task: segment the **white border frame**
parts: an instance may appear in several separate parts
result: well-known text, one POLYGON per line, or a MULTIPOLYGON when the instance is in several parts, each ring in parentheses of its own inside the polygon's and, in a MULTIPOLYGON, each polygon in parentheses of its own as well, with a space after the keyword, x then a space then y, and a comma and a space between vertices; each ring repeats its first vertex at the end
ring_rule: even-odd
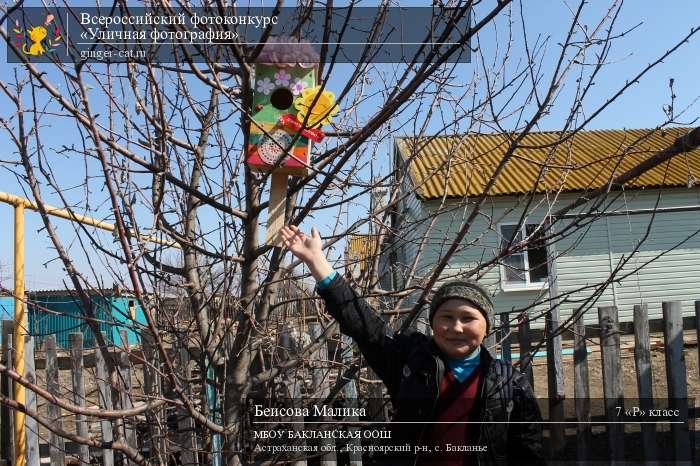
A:
MULTIPOLYGON (((549 281, 545 280, 542 282, 530 282, 529 272, 530 270, 528 253, 526 249, 522 251, 524 259, 525 274, 526 282, 523 284, 507 284, 505 280, 506 272, 506 267, 503 265, 502 260, 499 260, 499 280, 501 289, 505 292, 520 291, 539 291, 548 288, 549 281)), ((503 237, 501 228, 504 226, 517 226, 518 222, 501 222, 497 224, 498 248, 499 255, 501 251, 501 244, 503 237)), ((525 222, 520 225, 520 230, 521 238, 526 238, 526 233, 525 229, 528 224, 529 223, 525 222)), ((531 223, 529 224, 536 225, 535 223, 531 223)))

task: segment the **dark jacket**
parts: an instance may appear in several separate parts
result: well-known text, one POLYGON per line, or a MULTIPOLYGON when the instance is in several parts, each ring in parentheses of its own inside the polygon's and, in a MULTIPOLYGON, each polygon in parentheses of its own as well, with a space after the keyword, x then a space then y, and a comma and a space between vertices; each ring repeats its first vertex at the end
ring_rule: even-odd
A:
MULTIPOLYGON (((395 411, 392 421, 429 421, 434 419, 440 384, 445 374, 446 362, 432 339, 417 331, 409 331, 399 334, 394 332, 387 323, 338 275, 328 286, 319 292, 326 302, 326 309, 339 323, 341 332, 353 338, 369 365, 386 385, 395 411)), ((533 392, 525 377, 516 371, 512 371, 512 409, 508 416, 507 401, 503 399, 501 385, 506 383, 505 379, 497 374, 495 361, 487 349, 481 346, 481 384, 473 415, 469 417, 476 421, 466 445, 487 445, 487 451, 475 453, 475 464, 483 465, 518 464, 543 464, 541 417, 533 392)), ((421 445, 430 425, 423 423, 397 424, 393 431, 396 442, 406 441, 414 445, 421 445)))

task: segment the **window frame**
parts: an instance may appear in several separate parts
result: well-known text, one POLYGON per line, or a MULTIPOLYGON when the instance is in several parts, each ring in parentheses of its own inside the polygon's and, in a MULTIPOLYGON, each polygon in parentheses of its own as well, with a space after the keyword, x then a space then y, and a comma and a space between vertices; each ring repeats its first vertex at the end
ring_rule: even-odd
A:
MULTIPOLYGON (((506 279, 506 267, 503 263, 504 257, 499 260, 499 265, 500 283, 501 289, 505 292, 518 291, 538 291, 548 289, 549 285, 549 279, 547 279, 541 282, 530 282, 530 275, 531 270, 529 262, 529 251, 525 249, 516 254, 523 254, 525 275, 525 282, 517 283, 508 283, 506 279)), ((532 223, 524 222, 521 224, 517 222, 500 222, 497 224, 498 230, 498 253, 502 253, 502 245, 503 239, 502 228, 509 226, 519 226, 518 231, 523 239, 527 237, 526 231, 527 225, 538 225, 538 223, 532 223)), ((549 278, 549 263, 547 266, 547 277, 549 278)))

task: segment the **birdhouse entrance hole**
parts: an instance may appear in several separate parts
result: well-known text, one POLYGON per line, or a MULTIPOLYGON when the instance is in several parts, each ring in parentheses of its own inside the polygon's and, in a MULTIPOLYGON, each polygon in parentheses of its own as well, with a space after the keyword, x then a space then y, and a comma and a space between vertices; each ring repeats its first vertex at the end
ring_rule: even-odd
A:
POLYGON ((274 90, 270 97, 270 102, 276 109, 281 110, 285 110, 292 106, 293 101, 294 97, 291 91, 287 88, 282 87, 274 90))

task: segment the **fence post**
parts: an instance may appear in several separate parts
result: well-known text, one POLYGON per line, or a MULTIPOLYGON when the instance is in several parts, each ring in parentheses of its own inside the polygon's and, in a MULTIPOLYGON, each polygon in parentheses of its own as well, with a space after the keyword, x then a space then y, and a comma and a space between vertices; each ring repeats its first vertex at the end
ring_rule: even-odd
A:
MULTIPOLYGON (((342 388, 346 399, 349 400, 350 407, 358 407, 358 394, 355 380, 351 380, 342 388)), ((344 334, 342 337, 343 349, 341 355, 342 361, 346 366, 350 366, 353 360, 352 339, 344 334)), ((357 438, 353 438, 347 443, 356 447, 349 454, 349 464, 352 466, 362 466, 362 455, 359 449, 361 443, 357 438)), ((355 435, 359 431, 359 427, 349 427, 347 430, 355 435)), ((354 421, 358 421, 357 417, 351 417, 347 420, 354 421)))
MULTIPOLYGON (((325 340, 312 356, 312 382, 314 397, 321 400, 325 399, 328 395, 330 391, 329 385, 328 354, 327 345, 325 340)), ((335 445, 335 440, 333 438, 320 440, 319 445, 323 450, 328 452, 321 454, 320 463, 323 466, 328 466, 336 464, 337 458, 334 449, 323 449, 324 446, 328 446, 335 445)), ((323 336, 323 329, 320 323, 312 321, 309 325, 309 332, 313 343, 323 336)))
MULTIPOLYGON (((698 360, 698 370, 700 373, 700 299, 695 302, 695 318, 696 340, 696 349, 698 360)), ((697 448, 698 443, 698 439, 700 439, 700 432, 696 431, 696 436, 693 442, 697 448)), ((700 406, 694 406, 696 414, 700 406)))
MULTIPOLYGON (((15 455, 14 432, 14 425, 15 419, 12 410, 8 410, 9 419, 7 424, 8 432, 7 443, 8 447, 7 451, 7 455, 12 455, 6 459, 10 462, 14 461, 15 455)), ((14 349, 13 345, 14 329, 12 334, 8 335, 8 354, 7 352, 8 363, 7 367, 14 370, 14 349)), ((9 392, 9 398, 14 396, 14 381, 8 377, 7 380, 7 388, 9 392)))
MULTIPOLYGON (((634 352, 638 389, 639 407, 646 412, 654 408, 653 397, 653 384, 650 345, 650 335, 648 317, 648 309, 646 304, 634 305, 634 314, 633 318, 635 343, 634 352)), ((656 464, 657 457, 656 434, 656 424, 650 423, 641 424, 642 443, 642 447, 644 458, 650 466, 656 464)))
MULTIPOLYGON (((40 466, 39 437, 38 423, 32 416, 25 416, 25 421, 27 448, 26 452, 27 456, 27 466, 40 466)), ((34 338, 25 335, 25 345, 24 349, 25 359, 25 378, 30 382, 36 384, 35 358, 34 351, 34 338)), ((26 390, 26 401, 27 407, 35 412, 38 412, 36 394, 33 390, 26 390)))
MULTIPOLYGON (((55 335, 47 335, 44 341, 44 345, 46 357, 46 382, 48 391, 59 399, 61 397, 60 390, 58 361, 55 335)), ((52 432, 49 432, 49 442, 51 465, 61 466, 65 465, 65 443, 63 437, 59 436, 52 432)), ((60 429, 63 429, 63 422, 61 414, 61 407, 48 401, 47 406, 47 411, 50 422, 60 429)))
MULTIPOLYGON (((14 459, 13 448, 13 430, 12 426, 13 418, 12 412, 7 406, 3 405, 0 408, 0 450, 2 458, 10 461, 14 459)), ((12 346, 11 341, 14 330, 14 322, 11 320, 2 320, 2 362, 8 369, 12 369, 12 361, 11 350, 12 346)), ((7 398, 12 398, 14 393, 12 381, 5 373, 0 378, 0 390, 3 396, 7 398)))
MULTIPOLYGON (((134 406, 131 396, 131 370, 130 349, 128 339, 128 332, 125 330, 120 330, 120 336, 123 347, 123 351, 120 354, 120 372, 124 389, 121 398, 121 405, 122 409, 130 409, 134 406)), ((137 449, 136 431, 134 425, 135 421, 134 417, 130 418, 124 417, 124 431, 127 444, 132 448, 137 449)), ((126 460, 126 464, 130 465, 135 464, 130 460, 126 460)))
POLYGON ((512 360, 511 346, 512 334, 510 330, 509 313, 500 313, 501 333, 501 357, 504 361, 511 362, 512 360))
POLYGON ((591 444, 591 427, 590 422, 591 416, 588 363, 587 359, 586 330, 584 322, 584 314, 582 313, 575 322, 574 337, 575 335, 574 350, 574 391, 576 418, 579 422, 577 426, 577 461, 584 462, 589 459, 589 455, 591 444))
POLYGON ((531 349, 530 326, 529 315, 525 312, 520 316, 518 329, 520 372, 526 376, 534 392, 534 378, 532 366, 532 358, 530 354, 531 349))
MULTIPOLYGON (((565 394, 562 353, 562 339, 560 331, 560 314, 557 265, 557 254, 555 242, 547 242, 546 247, 547 256, 549 311, 546 315, 546 338, 548 381, 549 420, 554 422, 550 427, 551 449, 552 458, 560 457, 560 453, 565 445, 564 412, 563 402, 565 394)), ((550 216, 546 218, 546 224, 554 233, 555 229, 554 224, 555 219, 550 216)))
MULTIPOLYGON (((294 408, 301 408, 301 393, 303 382, 303 378, 300 374, 301 368, 293 368, 285 372, 286 384, 286 394, 290 400, 290 406, 294 408)), ((282 353, 282 358, 291 359, 297 356, 297 342, 294 337, 294 332, 291 325, 285 325, 280 334, 280 346, 283 348, 282 353)), ((291 418, 295 422, 292 426, 292 430, 299 432, 304 430, 304 425, 299 423, 304 421, 304 416, 295 416, 291 418)), ((301 459, 295 459, 289 463, 295 466, 306 466, 307 462, 304 455, 293 455, 293 457, 299 456, 301 459)), ((306 440, 301 440, 298 445, 306 446, 306 440)))
MULTIPOLYGON (((94 352, 98 391, 98 401, 101 408, 109 410, 112 409, 112 388, 109 382, 106 368, 106 364, 102 352, 102 348, 97 347, 94 352)), ((103 442, 109 443, 113 441, 113 429, 112 422, 108 419, 101 419, 100 423, 101 427, 103 442)), ((102 449, 103 457, 103 466, 114 466, 114 454, 113 450, 109 448, 102 449)))
MULTIPOLYGON (((160 359, 155 340, 152 334, 145 330, 142 334, 142 349, 145 362, 144 366, 144 395, 158 397, 161 391, 160 364, 160 359)), ((164 426, 163 419, 163 412, 160 407, 146 414, 149 427, 151 446, 157 464, 161 465, 166 463, 163 459, 165 452, 165 439, 163 438, 164 432, 160 429, 164 426)), ((206 389, 202 395, 206 397, 206 389)))
MULTIPOLYGON (((329 379, 328 381, 329 371, 326 367, 325 371, 323 366, 328 364, 328 355, 326 343, 324 343, 312 354, 312 382, 314 397, 324 399, 329 393, 329 379)), ((320 338, 323 332, 322 326, 317 322, 311 322, 308 324, 311 340, 314 344, 320 338)))
POLYGON ((691 461, 690 435, 688 427, 688 407, 686 377, 686 368, 683 350, 683 331, 681 305, 680 301, 662 302, 664 329, 664 338, 666 369, 669 403, 669 407, 679 411, 679 416, 673 421, 682 421, 682 424, 671 424, 671 428, 675 457, 676 461, 691 461))
POLYGON ((696 348, 698 359, 698 369, 700 372, 700 300, 696 300, 694 304, 695 304, 695 318, 696 340, 696 348))
MULTIPOLYGON (((83 356, 83 343, 84 337, 82 333, 69 333, 70 349, 71 371, 73 402, 80 407, 85 407, 85 392, 83 374, 84 365, 83 356)), ((88 424, 85 416, 81 414, 77 414, 75 418, 77 434, 82 437, 87 438, 89 434, 88 424)), ((79 458, 82 464, 90 464, 90 459, 89 446, 81 444, 79 447, 79 458)))
MULTIPOLYGON (((197 456, 195 452, 197 446, 194 431, 195 427, 194 422, 186 408, 182 408, 179 414, 178 429, 180 433, 180 443, 181 449, 180 457, 181 463, 185 466, 189 466, 197 464, 197 456)), ((178 352, 181 375, 184 380, 190 380, 191 376, 190 363, 190 355, 187 346, 187 335, 180 342, 180 347, 178 352)), ((186 389, 188 395, 192 395, 189 382, 186 389)))
POLYGON ((553 422, 550 426, 551 449, 550 453, 552 458, 561 457, 560 453, 563 449, 565 445, 564 412, 563 401, 565 397, 565 392, 563 368, 562 353, 561 334, 554 336, 559 326, 559 309, 557 305, 547 313, 546 322, 547 373, 548 385, 549 420, 553 422))
POLYGON ((621 371, 620 348, 620 340, 617 308, 614 306, 598 307, 600 327, 601 358, 606 417, 609 423, 607 426, 609 449, 611 456, 611 465, 624 459, 624 424, 617 423, 624 419, 617 416, 617 407, 624 409, 624 401, 620 376, 621 371))

